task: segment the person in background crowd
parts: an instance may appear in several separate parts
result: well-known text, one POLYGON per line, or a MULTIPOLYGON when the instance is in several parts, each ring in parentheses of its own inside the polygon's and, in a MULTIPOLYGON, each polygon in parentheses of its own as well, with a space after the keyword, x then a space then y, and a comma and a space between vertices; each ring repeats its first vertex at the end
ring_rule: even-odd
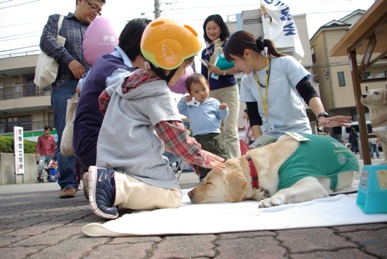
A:
MULTIPOLYGON (((79 80, 90 68, 83 56, 82 47, 83 35, 90 24, 101 12, 106 0, 77 0, 74 13, 69 13, 64 18, 59 34, 66 39, 64 47, 58 43, 56 38, 58 27, 59 14, 50 15, 41 35, 40 43, 40 47, 43 52, 52 57, 59 63, 58 75, 55 81, 52 85, 51 102, 54 113, 54 122, 58 137, 58 147, 60 147, 61 140, 66 121, 66 114, 67 100, 75 94, 77 85, 79 80)), ((75 156, 65 157, 60 152, 60 148, 58 148, 56 154, 60 175, 58 180, 61 190, 59 194, 59 198, 71 198, 75 197, 78 187, 75 170, 76 160, 75 156)))
POLYGON ((369 139, 370 151, 370 156, 373 160, 375 158, 374 153, 376 154, 376 158, 380 159, 381 158, 380 155, 378 148, 379 142, 380 144, 380 139, 378 138, 371 138, 369 139))
POLYGON ((210 87, 210 96, 217 99, 222 103, 226 103, 229 109, 229 114, 223 122, 221 126, 221 136, 229 156, 230 157, 237 157, 241 156, 238 132, 238 124, 239 108, 240 104, 239 99, 239 91, 234 74, 240 72, 233 67, 225 70, 222 70, 214 65, 218 54, 222 53, 222 48, 225 44, 230 34, 227 26, 220 15, 215 14, 207 17, 203 25, 204 35, 204 39, 207 44, 206 48, 202 51, 201 58, 206 63, 201 65, 201 74, 208 80, 210 87))
POLYGON ((358 134, 355 129, 354 127, 351 127, 349 135, 349 139, 348 140, 351 145, 351 148, 352 152, 356 154, 359 153, 358 142, 358 134))
POLYGON ((38 164, 37 174, 38 174, 37 178, 37 182, 41 182, 42 172, 43 174, 43 169, 46 164, 49 165, 49 164, 55 153, 56 149, 56 145, 55 138, 50 134, 52 130, 51 126, 48 125, 44 127, 44 134, 38 137, 38 140, 36 146, 36 154, 35 156, 37 160, 38 164))

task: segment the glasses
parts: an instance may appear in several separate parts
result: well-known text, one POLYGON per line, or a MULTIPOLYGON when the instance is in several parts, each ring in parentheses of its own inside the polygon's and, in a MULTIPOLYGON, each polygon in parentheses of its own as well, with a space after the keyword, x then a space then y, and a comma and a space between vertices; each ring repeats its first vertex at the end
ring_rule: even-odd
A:
POLYGON ((87 0, 86 1, 91 9, 94 13, 98 14, 98 16, 99 16, 103 15, 101 13, 101 8, 100 8, 95 4, 91 3, 87 0))

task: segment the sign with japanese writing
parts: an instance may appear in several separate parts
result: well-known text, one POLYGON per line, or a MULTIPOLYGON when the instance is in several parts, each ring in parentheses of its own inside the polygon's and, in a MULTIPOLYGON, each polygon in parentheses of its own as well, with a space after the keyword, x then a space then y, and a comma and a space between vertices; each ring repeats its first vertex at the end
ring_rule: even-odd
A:
POLYGON ((23 132, 23 127, 20 127, 14 126, 14 148, 15 168, 15 173, 18 174, 24 174, 24 151, 23 132))
POLYGON ((260 4, 261 6, 262 16, 266 17, 262 21, 264 32, 264 38, 272 40, 277 48, 294 47, 295 51, 300 57, 304 57, 304 51, 298 34, 296 25, 293 17, 290 13, 290 9, 283 1, 279 0, 261 0, 260 4))

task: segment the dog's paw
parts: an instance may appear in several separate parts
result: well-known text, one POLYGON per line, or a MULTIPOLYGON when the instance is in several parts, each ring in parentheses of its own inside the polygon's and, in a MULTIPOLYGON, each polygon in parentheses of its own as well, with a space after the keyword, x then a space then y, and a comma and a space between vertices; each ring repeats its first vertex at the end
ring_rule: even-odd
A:
POLYGON ((259 187, 258 192, 262 198, 268 198, 270 196, 268 190, 261 188, 260 189, 259 187))
POLYGON ((273 197, 267 198, 261 201, 259 204, 258 208, 268 208, 278 206, 285 204, 284 200, 283 199, 279 197, 273 197))
POLYGON ((260 188, 256 189, 254 189, 254 194, 253 199, 256 200, 262 200, 269 197, 270 196, 269 192, 266 189, 260 188))

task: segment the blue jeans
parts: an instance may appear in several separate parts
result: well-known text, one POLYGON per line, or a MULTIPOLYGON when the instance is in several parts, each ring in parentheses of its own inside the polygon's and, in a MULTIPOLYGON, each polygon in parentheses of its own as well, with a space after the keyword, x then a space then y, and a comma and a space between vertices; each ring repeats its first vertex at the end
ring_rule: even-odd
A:
POLYGON ((375 144, 370 143, 370 157, 372 158, 374 157, 374 153, 376 153, 376 157, 379 158, 380 156, 377 145, 375 144))
POLYGON ((59 174, 58 183, 62 190, 66 188, 72 188, 77 190, 78 186, 76 179, 75 164, 76 166, 76 156, 71 156, 67 157, 62 155, 60 152, 60 145, 63 131, 65 127, 66 122, 66 118, 67 100, 72 97, 75 93, 78 80, 70 80, 67 78, 60 78, 54 82, 51 95, 51 104, 53 108, 54 112, 54 118, 55 128, 57 132, 58 138, 58 142, 56 151, 55 155, 57 159, 59 174))
POLYGON ((52 156, 40 156, 39 160, 38 169, 37 173, 39 177, 41 175, 45 164, 47 164, 47 166, 52 158, 52 156))

